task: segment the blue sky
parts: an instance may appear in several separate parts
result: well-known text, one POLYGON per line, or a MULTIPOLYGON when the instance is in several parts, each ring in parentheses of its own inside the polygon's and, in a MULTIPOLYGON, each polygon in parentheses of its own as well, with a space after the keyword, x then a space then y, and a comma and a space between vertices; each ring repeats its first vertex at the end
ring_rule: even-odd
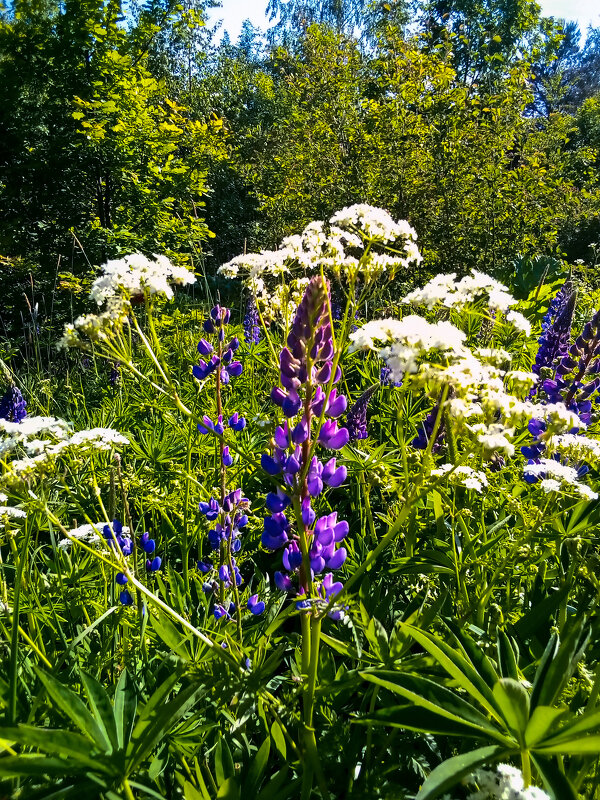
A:
MULTIPOLYGON (((211 21, 223 20, 223 27, 228 31, 233 42, 237 39, 243 19, 249 18, 254 25, 263 28, 267 27, 268 21, 265 15, 267 0, 222 0, 222 8, 214 9, 210 15, 211 21)), ((600 25, 600 8, 597 0, 538 0, 544 15, 560 17, 577 20, 583 33, 589 24, 596 26, 600 25)))

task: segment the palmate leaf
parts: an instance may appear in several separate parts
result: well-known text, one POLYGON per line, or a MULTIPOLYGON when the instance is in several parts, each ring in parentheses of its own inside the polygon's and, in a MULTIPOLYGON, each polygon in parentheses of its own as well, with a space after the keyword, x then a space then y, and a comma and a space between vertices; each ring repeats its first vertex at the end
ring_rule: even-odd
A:
POLYGON ((538 753, 531 753, 533 763, 542 779, 545 787, 550 796, 551 800, 578 800, 578 794, 567 777, 557 765, 555 759, 549 758, 538 753))
POLYGON ((428 652, 432 655, 450 676, 466 691, 486 709, 498 722, 501 718, 492 691, 484 679, 477 671, 462 655, 439 638, 411 626, 406 626, 415 640, 428 652))
POLYGON ((48 695, 61 710, 90 740, 94 742, 102 752, 109 752, 112 744, 78 695, 66 687, 55 678, 36 667, 35 672, 45 688, 48 695))
MULTIPOLYGON (((428 679, 418 676, 388 671, 360 672, 362 677, 408 699, 417 706, 439 717, 457 724, 462 728, 468 727, 483 737, 491 737, 508 746, 512 745, 511 741, 501 734, 478 709, 447 688, 428 679)), ((385 717, 385 713, 370 716, 381 720, 385 717)), ((461 730, 457 735, 463 735, 461 730)))
POLYGON ((481 765, 489 762, 502 761, 517 749, 508 749, 499 745, 493 745, 480 748, 451 758, 445 761, 433 770, 424 783, 414 800, 433 800, 441 795, 461 781, 462 778, 470 774, 481 765))
POLYGON ((35 748, 49 754, 63 756, 80 764, 101 772, 117 774, 114 768, 104 759, 99 756, 98 749, 85 737, 79 734, 60 729, 43 728, 26 725, 19 725, 15 727, 0 727, 0 738, 7 741, 16 742, 24 746, 35 748))
POLYGON ((492 690, 500 678, 492 662, 485 654, 480 646, 476 644, 472 637, 470 636, 454 622, 449 620, 445 620, 446 627, 450 630, 462 649, 465 656, 470 662, 480 676, 492 690))
POLYGON ((108 752, 119 749, 118 736, 112 703, 105 690, 97 680, 90 675, 82 671, 81 676, 82 680, 91 708, 96 719, 105 736, 112 746, 108 752))
POLYGON ((157 702, 139 722, 132 735, 127 754, 127 768, 128 774, 135 770, 164 737, 177 721, 192 708, 208 690, 202 685, 196 686, 192 685, 178 693, 176 697, 168 703, 164 704, 157 702))
POLYGON ((532 705, 553 705, 573 673, 578 662, 581 658, 592 633, 589 629, 583 636, 582 632, 586 622, 586 616, 581 616, 572 626, 544 673, 543 680, 536 675, 532 692, 532 705))

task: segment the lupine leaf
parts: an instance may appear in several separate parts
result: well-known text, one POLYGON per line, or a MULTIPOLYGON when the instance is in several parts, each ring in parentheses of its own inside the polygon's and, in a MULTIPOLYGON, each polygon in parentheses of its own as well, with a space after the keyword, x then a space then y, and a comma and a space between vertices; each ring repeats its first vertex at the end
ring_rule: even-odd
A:
POLYGON ((55 678, 39 669, 35 672, 43 684, 49 696, 63 712, 79 729, 103 751, 110 751, 111 743, 79 696, 66 687, 55 678))

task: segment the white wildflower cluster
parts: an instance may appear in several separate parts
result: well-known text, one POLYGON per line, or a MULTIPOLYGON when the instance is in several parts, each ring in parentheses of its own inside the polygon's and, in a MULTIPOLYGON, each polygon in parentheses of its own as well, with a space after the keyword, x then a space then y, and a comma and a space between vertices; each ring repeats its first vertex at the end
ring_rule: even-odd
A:
POLYGON ((600 441, 583 435, 566 433, 552 436, 546 441, 546 449, 549 454, 557 453, 574 461, 579 461, 596 465, 600 464, 600 441))
POLYGON ((439 306, 447 308, 460 309, 483 298, 487 299, 487 305, 490 311, 495 314, 499 312, 505 314, 505 319, 517 329, 529 336, 531 332, 531 326, 527 319, 519 312, 511 308, 517 304, 517 300, 510 294, 507 287, 491 277, 473 269, 471 274, 457 281, 456 273, 440 274, 431 279, 424 287, 413 290, 403 298, 403 303, 433 309, 439 306))
POLYGON ((82 457, 93 452, 105 452, 119 446, 129 445, 129 441, 126 437, 111 429, 101 428, 72 432, 69 424, 64 421, 50 417, 26 417, 21 423, 13 423, 0 419, 0 453, 3 457, 17 449, 24 453, 24 457, 7 462, 1 480, 10 485, 16 485, 49 472, 54 468, 54 463, 59 456, 69 454, 76 457, 82 457))
POLYGON ((193 284, 196 279, 193 273, 185 268, 173 265, 167 257, 162 255, 154 255, 151 260, 138 252, 120 259, 110 260, 101 267, 101 273, 93 283, 90 292, 90 298, 105 309, 101 313, 81 315, 71 324, 65 326, 63 336, 58 344, 59 348, 81 346, 82 342, 81 335, 97 343, 110 339, 121 326, 127 322, 131 299, 147 296, 161 295, 169 299, 173 298, 172 284, 186 285, 193 284))
MULTIPOLYGON (((322 221, 311 222, 300 234, 284 238, 279 249, 269 250, 237 256, 219 268, 218 274, 230 279, 242 277, 262 309, 273 316, 280 315, 281 297, 276 295, 273 283, 294 266, 302 268, 304 272, 314 272, 322 268, 339 276, 355 278, 359 273, 366 282, 372 281, 384 274, 393 277, 397 270, 423 260, 417 245, 417 234, 406 221, 396 221, 384 210, 364 204, 356 204, 334 214, 327 224, 322 221), (273 304, 276 308, 275 312, 270 312, 273 304)), ((290 285, 290 279, 286 276, 285 284, 290 285)))
POLYGON ((524 468, 524 474, 535 479, 540 479, 539 487, 546 493, 563 491, 570 489, 585 499, 595 499, 599 496, 586 485, 579 482, 579 475, 575 468, 565 465, 551 458, 541 458, 538 463, 527 464, 524 468))
POLYGON ((194 274, 182 267, 175 266, 164 255, 154 255, 152 260, 139 253, 134 253, 123 258, 109 261, 101 267, 101 274, 92 285, 89 297, 100 306, 114 298, 124 296, 130 298, 145 295, 163 295, 168 299, 172 299, 173 291, 170 284, 193 284, 196 280, 194 274))
POLYGON ((519 769, 507 764, 498 764, 495 771, 479 769, 471 776, 468 782, 477 784, 478 790, 468 795, 468 800, 550 800, 549 795, 540 788, 533 786, 525 787, 522 773, 519 769))
MULTIPOLYGON (((371 350, 385 360, 391 371, 390 379, 396 382, 410 380, 411 384, 422 387, 435 397, 446 394, 444 410, 455 422, 466 437, 470 435, 487 454, 498 452, 511 457, 516 452, 512 439, 516 428, 525 426, 531 419, 544 421, 543 440, 553 435, 565 433, 574 428, 585 429, 585 424, 562 403, 543 405, 524 398, 538 376, 528 371, 506 369, 510 364, 510 354, 502 349, 479 349, 474 352, 465 344, 466 334, 448 321, 431 322, 417 315, 410 315, 399 319, 386 319, 370 321, 350 335, 350 351, 371 350)), ((473 298, 477 287, 484 285, 491 291, 502 291, 492 278, 487 285, 480 274, 481 281, 462 283, 461 297, 473 298)), ((449 276, 442 276, 441 284, 450 285, 449 276)))
POLYGON ((70 428, 67 422, 53 417, 37 416, 28 416, 18 423, 0 419, 0 456, 13 451, 18 447, 37 440, 43 435, 50 436, 52 440, 61 440, 67 438, 70 432, 70 428))
POLYGON ((456 273, 444 274, 439 274, 430 280, 424 287, 414 290, 404 297, 402 302, 413 305, 422 306, 431 309, 439 305, 449 308, 461 308, 486 296, 491 311, 499 311, 506 312, 512 306, 517 304, 517 300, 508 292, 508 288, 493 278, 473 269, 471 274, 456 282, 456 273))
POLYGON ((433 470, 431 474, 435 477, 446 477, 448 483, 456 485, 482 493, 484 487, 488 486, 487 476, 484 472, 475 470, 467 465, 455 466, 451 464, 447 463, 433 470))
POLYGON ((4 505, 7 501, 7 497, 4 493, 0 493, 0 527, 5 527, 8 522, 12 519, 21 519, 26 517, 26 512, 21 509, 4 505))
POLYGON ((424 356, 434 351, 438 351, 449 358, 458 358, 464 354, 466 335, 452 324, 446 321, 431 323, 418 315, 410 315, 399 320, 395 319, 372 320, 350 334, 350 352, 361 350, 374 350, 387 361, 392 371, 392 380, 401 381, 405 373, 416 373, 418 369, 418 361, 424 356), (390 342, 384 346, 380 345, 390 342))

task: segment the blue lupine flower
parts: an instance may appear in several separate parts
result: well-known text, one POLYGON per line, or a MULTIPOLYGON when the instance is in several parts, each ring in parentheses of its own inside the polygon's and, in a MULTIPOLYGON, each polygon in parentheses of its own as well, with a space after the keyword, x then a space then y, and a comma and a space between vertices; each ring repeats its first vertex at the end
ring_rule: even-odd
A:
POLYGON ((247 344, 257 344, 260 340, 261 336, 259 322, 259 316, 254 297, 252 294, 247 301, 246 311, 243 322, 244 334, 244 339, 247 344))
POLYGON ((155 572, 159 570, 161 566, 162 560, 160 556, 156 556, 151 560, 148 559, 146 562, 146 570, 149 572, 155 572))
POLYGON ((239 416, 238 412, 234 412, 234 414, 229 418, 228 423, 229 427, 236 432, 242 431, 246 426, 246 419, 239 416))
POLYGON ((222 454, 222 461, 224 466, 227 467, 231 466, 233 463, 233 458, 230 454, 229 446, 224 446, 222 454))
POLYGON ((127 606, 132 606, 134 602, 133 598, 131 594, 128 590, 124 590, 119 594, 119 598, 122 605, 127 606))
POLYGON ((214 521, 218 517, 220 510, 220 506, 217 500, 211 497, 208 502, 209 503, 201 501, 199 504, 199 511, 210 521, 214 521))
POLYGON ((265 609, 265 602, 257 600, 259 595, 255 594, 250 596, 246 605, 253 615, 259 615, 263 613, 265 609))
POLYGON ((149 533, 145 532, 140 538, 140 545, 146 554, 151 554, 155 549, 155 540, 151 539, 149 533))
POLYGON ((127 576, 123 573, 117 573, 115 580, 116 580, 116 583, 122 586, 126 585, 128 583, 128 579, 127 576))
POLYGON ((27 415, 27 404, 20 390, 15 386, 11 386, 6 392, 0 400, 0 418, 11 422, 20 423, 27 415))

